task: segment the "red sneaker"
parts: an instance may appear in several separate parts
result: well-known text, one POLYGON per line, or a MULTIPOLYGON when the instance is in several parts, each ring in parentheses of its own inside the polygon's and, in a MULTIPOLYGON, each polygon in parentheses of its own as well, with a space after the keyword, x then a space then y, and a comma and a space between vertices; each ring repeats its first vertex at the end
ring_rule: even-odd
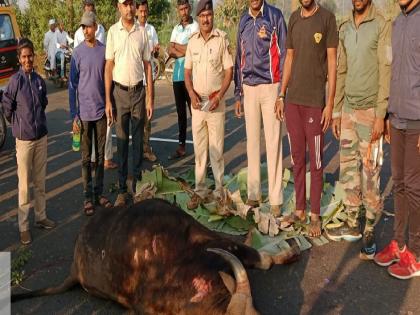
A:
POLYGON ((398 262, 400 259, 400 255, 401 253, 406 251, 406 247, 401 251, 398 246, 398 243, 394 240, 392 240, 389 245, 375 255, 374 259, 375 263, 381 266, 388 266, 395 262, 398 262))
POLYGON ((388 271, 390 275, 402 280, 409 279, 413 277, 420 276, 420 262, 417 261, 415 255, 407 249, 400 254, 400 261, 392 266, 388 267, 388 271))

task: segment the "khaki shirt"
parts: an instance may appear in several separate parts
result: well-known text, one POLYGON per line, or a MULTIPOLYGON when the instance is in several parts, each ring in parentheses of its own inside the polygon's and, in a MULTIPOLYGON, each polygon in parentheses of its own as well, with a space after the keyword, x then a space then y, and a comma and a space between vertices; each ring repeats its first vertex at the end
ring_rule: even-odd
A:
POLYGON ((185 58, 185 69, 192 69, 193 81, 194 90, 201 96, 208 96, 221 88, 224 76, 224 70, 231 68, 233 65, 232 57, 228 49, 229 45, 225 32, 214 28, 207 41, 206 42, 199 32, 192 34, 187 47, 185 58))
POLYGON ((144 79, 143 61, 150 61, 151 51, 148 42, 148 37, 145 28, 140 26, 140 25, 136 20, 130 32, 125 29, 120 18, 118 22, 111 26, 108 32, 106 48, 106 60, 113 60, 115 64, 113 71, 113 79, 114 81, 126 86, 134 86, 144 79))

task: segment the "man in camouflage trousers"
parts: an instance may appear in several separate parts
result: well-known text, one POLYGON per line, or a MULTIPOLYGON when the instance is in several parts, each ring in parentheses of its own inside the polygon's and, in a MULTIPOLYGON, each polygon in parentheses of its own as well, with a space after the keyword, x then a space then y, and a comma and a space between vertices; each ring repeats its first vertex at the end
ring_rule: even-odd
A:
POLYGON ((363 245, 360 255, 360 259, 373 259, 376 249, 374 234, 374 227, 381 215, 383 204, 379 187, 380 180, 379 176, 382 162, 382 143, 384 127, 384 120, 388 105, 390 74, 390 24, 379 14, 371 0, 353 0, 353 14, 339 27, 339 35, 340 39, 338 56, 337 85, 333 116, 333 135, 340 140, 340 181, 346 193, 343 202, 346 208, 347 220, 341 226, 327 230, 327 235, 333 240, 357 241, 362 237, 359 220, 361 205, 366 209, 366 222, 363 235, 363 245))

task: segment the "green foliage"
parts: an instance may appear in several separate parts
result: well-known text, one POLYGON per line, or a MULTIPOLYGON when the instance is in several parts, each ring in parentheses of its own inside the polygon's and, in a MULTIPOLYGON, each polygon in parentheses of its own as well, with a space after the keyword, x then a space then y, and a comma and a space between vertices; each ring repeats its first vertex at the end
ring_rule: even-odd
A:
MULTIPOLYGON (((48 20, 52 18, 64 22, 65 29, 72 37, 77 29, 83 11, 82 0, 63 0, 59 1, 55 0, 27 0, 27 7, 22 11, 17 4, 17 0, 14 0, 14 6, 16 10, 17 19, 22 35, 31 39, 34 43, 36 50, 39 52, 43 50, 42 46, 44 35, 48 30, 48 20)), ((96 0, 95 5, 98 21, 108 30, 111 25, 115 23, 118 19, 117 0, 96 0)), ((165 16, 169 17, 170 9, 170 3, 166 0, 149 0, 150 13, 149 18, 150 23, 154 25, 157 30, 161 29, 165 23, 165 16)))
POLYGON ((26 248, 20 248, 16 253, 14 258, 12 259, 11 266, 11 284, 14 285, 19 285, 23 280, 25 272, 24 272, 23 268, 32 256, 32 252, 26 248))

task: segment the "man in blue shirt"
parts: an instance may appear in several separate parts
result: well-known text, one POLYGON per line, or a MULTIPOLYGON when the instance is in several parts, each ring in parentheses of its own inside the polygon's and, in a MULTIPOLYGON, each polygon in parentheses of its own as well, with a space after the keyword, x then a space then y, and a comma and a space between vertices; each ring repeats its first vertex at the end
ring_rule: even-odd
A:
POLYGON ((111 207, 111 203, 103 195, 104 157, 105 144, 107 125, 107 119, 105 113, 105 87, 104 80, 105 58, 105 46, 95 38, 95 33, 97 29, 96 17, 93 12, 85 12, 80 23, 86 40, 80 44, 74 51, 71 61, 70 72, 69 99, 71 115, 73 120, 73 132, 81 132, 82 171, 84 194, 84 211, 86 215, 90 215, 94 214, 95 208, 95 204, 105 207, 111 207), (91 163, 92 147, 92 139, 97 149, 96 154, 95 184, 92 185, 91 163))
POLYGON ((198 22, 194 21, 190 14, 191 8, 188 0, 178 0, 177 7, 178 12, 181 18, 181 22, 174 27, 171 36, 169 50, 169 55, 176 59, 173 74, 173 87, 178 117, 179 135, 179 146, 175 152, 168 159, 174 159, 179 158, 185 155, 186 132, 187 128, 187 113, 186 109, 187 103, 191 114, 191 103, 189 95, 184 83, 184 67, 185 57, 188 41, 191 35, 199 30, 198 22))
POLYGON ((269 190, 269 202, 274 216, 279 216, 282 202, 282 192, 281 188, 282 180, 281 118, 278 110, 281 81, 286 52, 285 44, 286 38, 286 27, 284 18, 280 10, 270 5, 265 0, 250 1, 250 8, 241 16, 237 38, 237 48, 235 66, 235 110, 237 117, 242 117, 242 96, 245 116, 247 143, 248 173, 247 185, 248 189, 248 199, 247 204, 251 206, 258 206, 261 200, 260 169, 261 116, 263 121, 266 146, 269 190))

